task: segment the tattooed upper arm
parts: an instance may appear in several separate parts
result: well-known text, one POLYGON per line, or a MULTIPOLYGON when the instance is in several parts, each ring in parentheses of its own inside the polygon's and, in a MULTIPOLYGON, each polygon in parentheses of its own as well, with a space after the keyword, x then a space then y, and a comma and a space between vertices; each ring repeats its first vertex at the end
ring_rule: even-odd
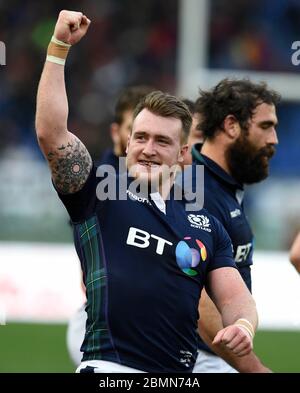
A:
POLYGON ((58 190, 64 194, 71 194, 80 190, 84 185, 90 173, 92 166, 92 160, 88 151, 82 142, 73 134, 69 133, 68 135, 68 139, 65 144, 58 145, 57 147, 53 147, 46 154, 52 174, 53 181, 58 190))

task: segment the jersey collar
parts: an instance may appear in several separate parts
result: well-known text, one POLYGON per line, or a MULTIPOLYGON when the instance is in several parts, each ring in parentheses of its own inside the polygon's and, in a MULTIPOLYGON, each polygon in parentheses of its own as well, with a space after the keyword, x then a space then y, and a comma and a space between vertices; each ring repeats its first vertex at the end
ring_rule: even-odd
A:
POLYGON ((209 169, 214 175, 228 184, 235 187, 237 189, 243 190, 243 185, 239 183, 231 176, 219 166, 217 163, 206 156, 200 153, 202 147, 202 143, 196 143, 192 148, 192 153, 193 163, 205 165, 205 167, 209 169))

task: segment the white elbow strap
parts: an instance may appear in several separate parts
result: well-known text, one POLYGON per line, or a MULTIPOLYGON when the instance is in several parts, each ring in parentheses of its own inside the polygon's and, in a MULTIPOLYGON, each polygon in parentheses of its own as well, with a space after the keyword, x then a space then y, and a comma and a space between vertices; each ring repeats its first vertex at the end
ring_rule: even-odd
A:
POLYGON ((47 52, 47 56, 46 60, 57 64, 64 65, 71 45, 58 40, 53 36, 48 46, 47 52))
POLYGON ((243 328, 248 332, 252 339, 254 338, 255 332, 252 324, 247 319, 241 318, 240 318, 233 324, 239 326, 243 328))

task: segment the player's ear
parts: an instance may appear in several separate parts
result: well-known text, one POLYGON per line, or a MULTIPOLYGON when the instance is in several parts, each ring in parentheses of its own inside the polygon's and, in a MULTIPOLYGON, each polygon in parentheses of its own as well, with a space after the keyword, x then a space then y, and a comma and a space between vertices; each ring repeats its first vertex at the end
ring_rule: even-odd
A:
POLYGON ((184 161, 184 158, 187 153, 188 149, 188 144, 184 144, 186 145, 181 146, 178 157, 178 162, 181 163, 184 161))
POLYGON ((228 115, 224 120, 223 125, 223 129, 227 136, 231 139, 237 139, 240 134, 241 130, 240 124, 234 115, 228 115))

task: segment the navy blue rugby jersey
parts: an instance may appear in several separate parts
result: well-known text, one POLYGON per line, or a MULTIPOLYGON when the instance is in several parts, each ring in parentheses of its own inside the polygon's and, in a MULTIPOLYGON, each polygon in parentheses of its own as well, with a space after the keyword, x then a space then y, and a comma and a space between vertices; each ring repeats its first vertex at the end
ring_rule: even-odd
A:
POLYGON ((244 194, 243 185, 238 183, 218 165, 212 160, 200 153, 201 144, 197 144, 193 146, 192 152, 194 164, 200 164, 204 165, 204 208, 206 209, 221 222, 231 239, 233 247, 234 257, 238 269, 249 290, 251 291, 251 272, 250 267, 253 263, 253 249, 254 237, 248 220, 244 211, 243 198, 244 194))
MULTIPOLYGON (((196 180, 195 173, 195 165, 199 164, 204 165, 204 208, 206 209, 221 222, 231 239, 233 247, 234 258, 239 272, 251 293, 251 266, 253 263, 253 234, 249 223, 244 211, 243 198, 244 191, 242 185, 238 183, 218 165, 212 160, 200 153, 201 148, 201 144, 197 144, 192 147, 193 165, 187 170, 192 177, 192 185, 196 180)), ((198 348, 213 353, 200 337, 198 348)))
POLYGON ((96 168, 94 167, 83 189, 76 193, 59 196, 68 211, 74 225, 74 233, 76 249, 81 262, 87 294, 87 305, 86 309, 88 316, 85 338, 81 349, 84 353, 83 361, 99 359, 114 362, 149 372, 191 372, 196 358, 197 350, 197 338, 198 304, 201 291, 206 284, 207 276, 211 270, 223 267, 236 267, 232 255, 232 246, 228 235, 220 223, 205 210, 191 213, 185 211, 183 203, 172 198, 166 201, 166 214, 160 211, 151 199, 138 197, 129 191, 130 197, 126 200, 110 200, 100 201, 96 196, 96 190, 100 180, 96 175, 96 168))

